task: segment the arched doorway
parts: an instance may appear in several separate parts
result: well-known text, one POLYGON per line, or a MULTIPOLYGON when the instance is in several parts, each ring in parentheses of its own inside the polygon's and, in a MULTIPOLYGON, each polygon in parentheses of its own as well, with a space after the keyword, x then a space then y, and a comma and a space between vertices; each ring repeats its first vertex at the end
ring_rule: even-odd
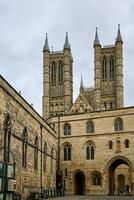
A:
POLYGON ((123 174, 119 174, 117 178, 117 187, 120 192, 123 188, 125 188, 126 183, 125 182, 125 175, 123 174))
POLYGON ((74 186, 75 194, 78 195, 84 195, 85 191, 85 177, 83 173, 84 172, 78 171, 77 171, 74 176, 74 186))
POLYGON ((126 185, 129 185, 129 193, 132 188, 131 187, 131 181, 132 183, 131 177, 132 165, 130 161, 126 158, 122 156, 118 157, 116 157, 112 159, 109 163, 108 168, 109 184, 109 195, 119 194, 120 195, 124 194, 125 188, 126 190, 126 185), (124 170, 125 168, 129 168, 128 169, 129 182, 126 183, 125 178, 124 170), (119 170, 123 170, 120 172, 124 172, 122 174, 118 174, 117 176, 117 168, 119 172, 119 170), (127 167, 124 167, 125 166, 127 167))

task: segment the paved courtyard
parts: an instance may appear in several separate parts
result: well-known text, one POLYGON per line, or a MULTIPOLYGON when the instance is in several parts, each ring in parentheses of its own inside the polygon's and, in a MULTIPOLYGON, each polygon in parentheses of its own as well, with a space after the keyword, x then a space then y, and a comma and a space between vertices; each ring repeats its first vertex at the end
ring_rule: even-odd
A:
POLYGON ((134 200, 134 196, 78 196, 74 195, 74 196, 57 197, 58 198, 50 198, 47 200, 134 200))

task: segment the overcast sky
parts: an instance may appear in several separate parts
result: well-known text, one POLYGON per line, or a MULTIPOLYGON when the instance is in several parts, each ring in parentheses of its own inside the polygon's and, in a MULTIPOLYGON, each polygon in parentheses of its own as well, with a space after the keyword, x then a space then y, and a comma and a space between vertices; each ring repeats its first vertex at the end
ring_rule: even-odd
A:
POLYGON ((69 39, 71 46, 74 61, 73 70, 74 92, 74 101, 78 94, 81 74, 83 74, 84 86, 93 86, 93 44, 96 25, 98 28, 99 38, 102 45, 110 45, 115 43, 115 38, 117 34, 117 26, 119 22, 121 25, 121 32, 124 43, 124 75, 125 97, 125 105, 127 106, 134 105, 134 66, 133 62, 134 54, 134 0, 82 0, 84 1, 76 0, 0 0, 0 73, 17 91, 21 90, 23 96, 29 103, 33 103, 36 110, 41 114, 42 86, 42 50, 45 39, 45 33, 48 32, 49 46, 54 48, 54 50, 62 50, 65 38, 65 32, 69 31, 69 39))

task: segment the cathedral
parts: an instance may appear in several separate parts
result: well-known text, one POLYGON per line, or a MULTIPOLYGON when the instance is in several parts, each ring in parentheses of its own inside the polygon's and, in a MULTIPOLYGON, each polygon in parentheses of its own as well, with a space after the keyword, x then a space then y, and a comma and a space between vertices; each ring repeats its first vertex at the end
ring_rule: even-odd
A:
POLYGON ((65 43, 62 50, 58 51, 50 51, 47 34, 43 50, 43 86, 42 109, 42 115, 41 117, 27 101, 0 75, 0 159, 1 163, 11 164, 15 163, 15 171, 16 191, 26 198, 31 191, 38 191, 46 188, 53 189, 59 186, 64 190, 66 194, 105 195, 129 194, 134 195, 134 157, 133 153, 134 137, 134 107, 124 107, 123 63, 123 42, 119 24, 116 39, 113 45, 102 46, 99 40, 97 27, 93 44, 94 52, 94 87, 84 88, 82 77, 78 96, 73 104, 73 58, 69 42, 68 33, 66 33, 65 43))

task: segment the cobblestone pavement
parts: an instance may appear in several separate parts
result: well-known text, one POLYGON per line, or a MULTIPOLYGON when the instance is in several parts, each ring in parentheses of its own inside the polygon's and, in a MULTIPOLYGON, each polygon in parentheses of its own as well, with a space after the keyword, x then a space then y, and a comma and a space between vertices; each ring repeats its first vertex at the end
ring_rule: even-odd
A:
POLYGON ((134 196, 79 196, 73 195, 75 196, 68 196, 70 195, 63 197, 51 198, 47 199, 50 200, 134 200, 134 196))

